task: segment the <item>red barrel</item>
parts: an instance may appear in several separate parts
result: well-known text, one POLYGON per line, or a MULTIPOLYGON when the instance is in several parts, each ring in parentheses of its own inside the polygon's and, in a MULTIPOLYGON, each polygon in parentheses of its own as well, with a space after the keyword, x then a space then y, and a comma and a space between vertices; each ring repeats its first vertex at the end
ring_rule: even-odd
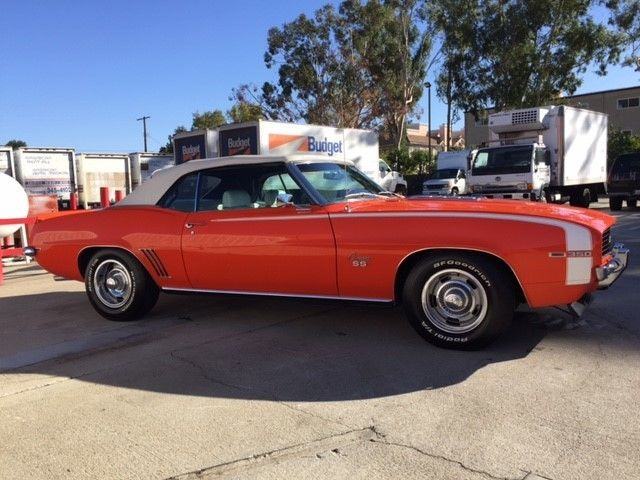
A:
POLYGON ((70 194, 70 209, 73 210, 77 210, 78 208, 78 194, 74 192, 70 194))
POLYGON ((100 187, 100 198, 102 208, 104 208, 109 207, 110 203, 110 196, 109 187, 100 187))
POLYGON ((115 201, 116 203, 120 201, 124 198, 125 194, 123 190, 116 190, 115 193, 115 201))

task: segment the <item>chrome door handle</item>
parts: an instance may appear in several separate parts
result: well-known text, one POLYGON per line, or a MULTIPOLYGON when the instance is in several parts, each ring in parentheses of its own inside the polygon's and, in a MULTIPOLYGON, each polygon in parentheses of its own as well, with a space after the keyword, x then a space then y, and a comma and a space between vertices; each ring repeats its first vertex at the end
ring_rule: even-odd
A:
POLYGON ((191 229, 195 227, 196 226, 203 226, 206 224, 204 223, 186 223, 185 226, 187 229, 191 229))

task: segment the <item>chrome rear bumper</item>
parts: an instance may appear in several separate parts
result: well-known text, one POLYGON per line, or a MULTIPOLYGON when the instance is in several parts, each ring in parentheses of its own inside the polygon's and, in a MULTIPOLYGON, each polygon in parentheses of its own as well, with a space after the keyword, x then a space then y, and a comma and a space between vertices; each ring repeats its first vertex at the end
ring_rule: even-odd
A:
POLYGON ((598 289, 606 289, 616 281, 625 269, 628 263, 629 250, 621 242, 614 245, 612 252, 612 258, 606 265, 596 268, 596 274, 598 281, 598 289))

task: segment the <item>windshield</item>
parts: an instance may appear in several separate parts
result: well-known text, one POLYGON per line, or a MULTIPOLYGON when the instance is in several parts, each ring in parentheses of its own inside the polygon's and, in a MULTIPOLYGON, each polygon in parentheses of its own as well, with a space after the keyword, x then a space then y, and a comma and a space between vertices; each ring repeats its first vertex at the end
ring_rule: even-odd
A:
POLYGON ((491 175, 521 173, 527 173, 532 171, 532 162, 533 146, 515 146, 513 147, 506 147, 483 149, 479 150, 474 158, 472 170, 473 175, 491 175))
POLYGON ((458 173, 458 169, 441 169, 436 171, 429 177, 432 179, 445 179, 454 178, 456 177, 458 173))
POLYGON ((361 199, 375 197, 385 192, 383 189, 353 166, 326 162, 328 163, 319 163, 297 164, 295 166, 301 173, 309 183, 320 195, 327 203, 333 203, 353 199, 361 199))
POLYGON ((618 156, 613 166, 612 171, 613 175, 628 175, 632 173, 636 173, 636 176, 640 176, 640 153, 630 154, 626 154, 618 156))

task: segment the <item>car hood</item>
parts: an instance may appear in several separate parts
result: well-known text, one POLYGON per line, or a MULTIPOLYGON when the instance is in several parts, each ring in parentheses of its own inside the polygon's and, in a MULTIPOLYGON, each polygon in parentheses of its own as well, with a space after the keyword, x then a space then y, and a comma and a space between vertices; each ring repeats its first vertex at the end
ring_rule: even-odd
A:
MULTIPOLYGON (((517 216, 539 217, 570 222, 588 227, 601 233, 615 223, 615 218, 595 210, 560 205, 548 204, 525 201, 492 199, 468 197, 464 198, 444 198, 415 197, 404 199, 394 198, 366 201, 354 201, 349 203, 349 211, 356 213, 390 213, 397 212, 398 214, 410 212, 467 213, 476 213, 517 216)), ((345 210, 343 205, 341 210, 345 210)))

